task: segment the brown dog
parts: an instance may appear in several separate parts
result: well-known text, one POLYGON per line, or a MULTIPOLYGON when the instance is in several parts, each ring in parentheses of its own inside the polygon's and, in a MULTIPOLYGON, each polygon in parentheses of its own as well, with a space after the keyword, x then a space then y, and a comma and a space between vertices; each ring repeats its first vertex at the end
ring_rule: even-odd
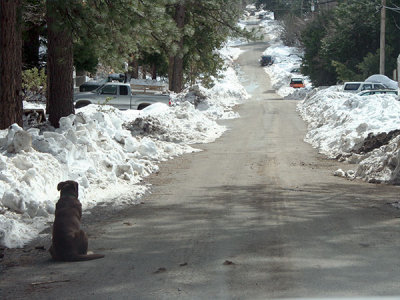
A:
POLYGON ((96 254, 87 254, 88 244, 88 239, 86 233, 80 229, 80 222, 82 214, 82 206, 78 198, 78 183, 74 181, 65 181, 58 184, 57 188, 60 192, 60 198, 56 205, 55 216, 53 227, 53 231, 52 244, 49 251, 54 260, 63 261, 83 261, 96 259, 105 257, 104 255, 96 254))

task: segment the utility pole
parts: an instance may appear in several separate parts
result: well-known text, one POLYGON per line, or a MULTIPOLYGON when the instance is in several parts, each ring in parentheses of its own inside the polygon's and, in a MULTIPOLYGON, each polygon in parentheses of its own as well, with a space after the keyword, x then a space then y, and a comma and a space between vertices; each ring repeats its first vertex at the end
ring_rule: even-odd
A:
POLYGON ((381 22, 380 41, 380 66, 379 70, 380 74, 384 75, 385 73, 385 44, 386 18, 386 0, 382 0, 381 17, 381 22))
POLYGON ((398 89, 398 100, 400 100, 400 53, 397 59, 397 73, 398 89))

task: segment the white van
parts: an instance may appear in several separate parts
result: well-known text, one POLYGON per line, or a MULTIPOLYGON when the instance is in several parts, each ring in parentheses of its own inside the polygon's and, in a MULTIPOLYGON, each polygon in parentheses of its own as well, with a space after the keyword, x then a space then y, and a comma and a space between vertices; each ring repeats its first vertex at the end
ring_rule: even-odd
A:
POLYGON ((374 90, 387 89, 387 87, 380 83, 368 82, 345 82, 344 85, 343 90, 344 92, 348 92, 357 93, 366 90, 374 90))

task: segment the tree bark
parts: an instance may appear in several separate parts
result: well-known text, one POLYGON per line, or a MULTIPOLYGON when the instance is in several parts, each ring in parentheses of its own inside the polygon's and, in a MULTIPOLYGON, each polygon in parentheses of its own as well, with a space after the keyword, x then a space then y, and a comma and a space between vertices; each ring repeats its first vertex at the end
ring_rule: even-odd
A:
POLYGON ((73 42, 72 33, 63 22, 65 17, 57 8, 59 0, 47 0, 47 11, 48 41, 47 77, 48 82, 47 101, 47 111, 51 125, 58 128, 60 118, 67 116, 74 113, 73 96, 73 42))
POLYGON ((22 73, 22 44, 19 13, 20 13, 20 0, 1 0, 0 3, 0 129, 6 129, 15 122, 22 127, 23 123, 22 119, 23 107, 21 94, 22 82, 21 71, 22 73))
POLYGON ((151 75, 152 73, 152 79, 155 80, 157 79, 157 66, 154 62, 152 65, 151 75))
POLYGON ((133 54, 131 57, 131 61, 129 62, 129 66, 131 78, 138 79, 139 75, 139 68, 137 60, 133 54))
POLYGON ((40 27, 34 24, 30 24, 28 29, 26 30, 23 41, 22 53, 23 57, 23 69, 39 68, 39 57, 40 39, 39 41, 40 33, 39 35, 40 27))
POLYGON ((142 66, 142 79, 146 79, 147 69, 147 67, 146 66, 142 66))
POLYGON ((183 46, 184 44, 183 29, 185 25, 185 16, 186 10, 184 4, 180 3, 175 6, 175 20, 177 27, 181 30, 182 36, 178 42, 178 46, 179 50, 175 55, 170 57, 169 62, 169 89, 177 93, 181 92, 183 88, 183 46))

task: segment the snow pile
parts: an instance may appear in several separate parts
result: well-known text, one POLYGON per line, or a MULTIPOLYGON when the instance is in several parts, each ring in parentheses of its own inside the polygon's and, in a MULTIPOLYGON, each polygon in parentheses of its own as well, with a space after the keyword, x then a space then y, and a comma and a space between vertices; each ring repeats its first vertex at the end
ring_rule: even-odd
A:
POLYGON ((172 96, 174 103, 190 102, 199 110, 203 112, 210 120, 224 119, 229 119, 238 117, 238 114, 232 111, 232 107, 243 102, 246 99, 250 98, 250 96, 240 82, 235 70, 231 67, 228 67, 224 72, 223 78, 217 81, 217 82, 212 88, 208 89, 199 85, 192 86, 186 93, 172 96))
POLYGON ((238 47, 236 47, 242 45, 244 41, 241 39, 239 40, 229 40, 226 44, 219 52, 222 58, 231 63, 237 59, 241 53, 245 52, 238 47))
POLYGON ((265 39, 272 44, 281 43, 280 35, 282 30, 282 26, 276 21, 274 20, 274 16, 272 12, 267 19, 262 20, 259 24, 260 29, 261 27, 261 32, 264 36, 265 39))
MULTIPOLYGON (((381 182, 400 183, 399 142, 398 135, 383 145, 377 144, 376 148, 364 150, 364 145, 368 136, 372 137, 382 133, 388 133, 400 128, 400 102, 396 100, 396 96, 387 94, 364 96, 341 92, 339 85, 322 90, 316 90, 298 105, 298 109, 302 117, 308 124, 308 132, 305 139, 321 152, 326 155, 333 158, 339 158, 344 161, 360 164, 354 174, 345 174, 345 177, 362 178, 370 182, 381 182)), ((336 175, 341 176, 339 171, 336 175)))
POLYGON ((140 135, 150 137, 157 140, 176 143, 179 145, 186 144, 214 142, 216 138, 220 137, 225 130, 225 127, 219 125, 213 120, 208 117, 189 102, 186 101, 181 103, 173 109, 162 103, 157 103, 146 108, 142 112, 135 120, 125 123, 124 127, 130 131, 132 135, 140 135))
MULTIPOLYGON (((115 205, 127 205, 136 203, 138 199, 148 188, 140 182, 149 174, 157 171, 159 162, 190 152, 197 151, 190 144, 212 142, 223 134, 226 128, 217 124, 216 119, 237 117, 231 107, 249 98, 229 63, 220 80, 216 80, 212 90, 197 85, 197 92, 190 91, 174 96, 178 100, 176 106, 170 107, 161 103, 152 105, 141 111, 121 111, 109 106, 90 105, 77 110, 75 115, 71 115, 60 120, 60 128, 56 129, 44 126, 25 130, 14 124, 7 130, 0 131, 0 244, 7 247, 20 247, 39 234, 52 220, 59 193, 56 189, 58 182, 66 180, 76 180, 79 184, 79 197, 84 210, 106 201, 115 205)), ((233 59, 239 54, 235 49, 230 54, 227 47, 225 54, 233 59)))

